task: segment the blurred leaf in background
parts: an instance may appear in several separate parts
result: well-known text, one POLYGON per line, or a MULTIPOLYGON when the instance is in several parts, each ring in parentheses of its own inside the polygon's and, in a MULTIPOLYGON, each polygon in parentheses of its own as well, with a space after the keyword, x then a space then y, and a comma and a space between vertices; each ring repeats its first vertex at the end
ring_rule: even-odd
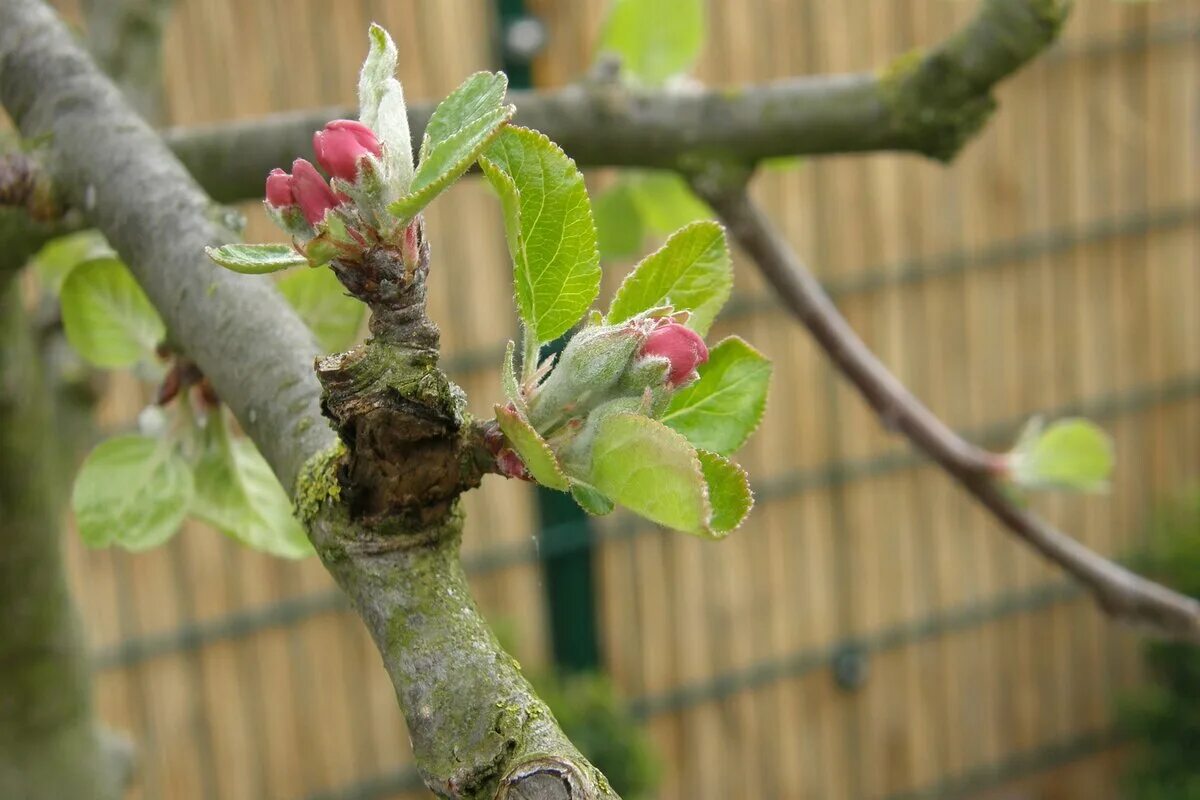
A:
MULTIPOLYGON (((1125 774, 1125 789, 1128 800, 1200 800, 1200 646, 1173 642, 1151 642, 1143 648, 1152 682, 1122 699, 1119 716, 1119 729, 1136 744, 1125 774)), ((1153 520, 1147 549, 1136 558, 1137 565, 1151 577, 1189 595, 1200 598, 1200 489, 1195 489, 1160 511, 1153 520)))

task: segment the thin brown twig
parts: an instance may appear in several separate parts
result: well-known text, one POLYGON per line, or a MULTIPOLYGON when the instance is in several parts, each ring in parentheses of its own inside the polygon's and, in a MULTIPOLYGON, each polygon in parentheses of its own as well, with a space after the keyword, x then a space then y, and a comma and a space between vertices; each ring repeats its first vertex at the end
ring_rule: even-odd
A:
POLYGON ((791 312, 805 326, 837 366, 878 413, 886 426, 902 432, 916 447, 929 456, 1010 531, 1086 586, 1099 604, 1111 617, 1146 627, 1172 638, 1200 643, 1200 602, 1146 579, 1094 551, 1030 511, 1011 502, 996 479, 1002 457, 980 449, 953 431, 922 403, 881 363, 851 328, 817 280, 748 195, 743 185, 719 187, 697 179, 692 185, 726 223, 733 238, 751 258, 791 312))

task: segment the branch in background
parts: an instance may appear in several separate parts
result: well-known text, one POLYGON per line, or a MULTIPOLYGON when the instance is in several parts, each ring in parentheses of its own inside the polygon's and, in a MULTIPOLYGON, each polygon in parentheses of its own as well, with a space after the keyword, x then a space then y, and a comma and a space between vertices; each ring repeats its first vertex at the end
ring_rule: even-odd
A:
MULTIPOLYGON (((674 90, 629 88, 613 82, 594 81, 549 92, 511 92, 507 98, 517 106, 515 122, 538 130, 560 145, 581 166, 645 167, 690 170, 712 160, 750 164, 771 157, 878 151, 909 151, 948 161, 983 124, 995 106, 990 88, 1042 51, 1055 37, 1067 12, 1063 0, 985 0, 977 17, 951 38, 924 54, 916 52, 900 58, 885 72, 793 78, 734 89, 674 90)), ((312 133, 330 119, 355 117, 355 109, 330 108, 238 122, 167 131, 166 140, 213 198, 223 203, 261 197, 263 180, 270 169, 309 152, 312 133)), ((433 105, 423 104, 408 108, 414 141, 420 142, 433 105)))
MULTIPOLYGON (((73 207, 81 208, 128 265, 167 324, 171 340, 196 362, 260 449, 285 487, 292 487, 321 557, 362 615, 378 645, 408 721, 419 766, 427 784, 441 794, 458 797, 615 798, 601 775, 570 745, 509 656, 503 652, 470 599, 457 557, 462 521, 455 499, 421 530, 402 523, 385 534, 352 517, 350 503, 341 493, 345 462, 335 436, 320 412, 321 391, 313 365, 317 350, 311 334, 266 278, 243 277, 214 266, 203 248, 233 239, 222 215, 160 139, 127 105, 114 85, 102 75, 50 9, 39 0, 0 0, 0 99, 26 138, 46 136, 54 182, 73 207)), ((404 473, 421 462, 410 459, 389 465, 392 473, 404 473)), ((438 392, 441 404, 458 403, 457 393, 438 392)), ((369 422, 376 405, 353 411, 369 422)), ((421 379, 411 387, 418 393, 430 383, 421 379)))
POLYGON ((0 606, 4 611, 4 625, 0 632, 0 787, 0 796, 41 800, 75 797, 117 800, 128 777, 131 755, 128 745, 112 748, 118 738, 97 728, 94 721, 86 647, 69 595, 60 547, 62 495, 59 458, 64 443, 47 434, 54 426, 36 346, 24 312, 19 284, 8 262, 23 263, 0 250, 0 353, 0 606))
POLYGON ((983 453, 945 426, 885 368, 853 331, 817 281, 742 188, 721 187, 701 178, 694 181, 694 187, 726 223, 733 237, 754 261, 788 308, 809 331, 842 372, 857 387, 888 427, 896 428, 937 463, 1011 531, 1086 586, 1112 617, 1145 626, 1162 634, 1200 643, 1200 603, 1141 577, 1098 554, 1006 497, 992 472, 1001 457, 983 453))
POLYGON ((174 0, 82 0, 87 23, 89 46, 99 64, 121 87, 126 97, 142 117, 151 122, 159 122, 163 117, 164 97, 162 55, 162 33, 174 0))

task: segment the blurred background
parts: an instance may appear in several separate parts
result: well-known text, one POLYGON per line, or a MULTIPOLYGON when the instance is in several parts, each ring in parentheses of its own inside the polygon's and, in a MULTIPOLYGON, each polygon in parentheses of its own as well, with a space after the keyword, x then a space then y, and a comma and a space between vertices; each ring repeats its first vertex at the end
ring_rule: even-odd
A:
MULTIPOLYGON (((1200 798, 1200 668, 1195 651, 1157 647, 1155 670, 1146 668, 1144 638, 1109 623, 1078 590, 971 505, 949 480, 886 432, 739 255, 734 295, 710 340, 737 331, 776 364, 767 417, 742 455, 759 502, 745 527, 720 544, 664 532, 624 514, 586 521, 566 497, 493 478, 469 497, 465 557, 480 606, 567 724, 631 798, 1200 798), (1149 794, 1153 781, 1120 778, 1155 757, 1146 732, 1193 778, 1149 794), (1153 679, 1172 663, 1187 665, 1173 696, 1153 679)), ((858 332, 908 386, 957 429, 1004 449, 1032 414, 1087 414, 1115 437, 1118 463, 1108 495, 1034 498, 1035 508, 1103 554, 1146 560, 1146 541, 1166 541, 1168 579, 1196 584, 1200 565, 1195 489, 1200 460, 1200 1, 1078 0, 1059 44, 1000 88, 998 113, 950 167, 903 154, 787 160, 760 171, 753 192, 832 293, 858 332)), ((90 549, 68 536, 70 569, 96 663, 100 718, 134 738, 141 758, 133 798, 343 800, 429 797, 414 772, 405 727, 373 644, 316 559, 292 563, 254 552, 197 523, 149 554, 90 549)), ((593 65, 607 0, 339 0, 176 0, 165 31, 163 124, 189 125, 350 103, 372 19, 396 37, 409 101, 438 100, 473 70, 505 68, 514 86, 555 87, 581 79, 593 65)), ((911 48, 936 43, 974 13, 975 3, 952 0, 709 0, 695 78, 719 86, 813 73, 882 69, 911 48)), ((491 414, 505 340, 515 335, 510 269, 497 202, 483 183, 468 177, 426 213, 433 252, 431 303, 451 377, 467 390, 473 410, 491 414)), ((696 210, 667 176, 590 171, 606 244, 606 297, 632 263, 696 210), (636 184, 649 201, 635 214, 610 189, 636 184)), ((109 376, 94 413, 102 432, 128 430, 151 395, 132 374, 109 376)), ((249 242, 279 239, 255 202, 246 204, 249 242)), ((84 15, 73 0, 54 3, 82 28, 84 15)))

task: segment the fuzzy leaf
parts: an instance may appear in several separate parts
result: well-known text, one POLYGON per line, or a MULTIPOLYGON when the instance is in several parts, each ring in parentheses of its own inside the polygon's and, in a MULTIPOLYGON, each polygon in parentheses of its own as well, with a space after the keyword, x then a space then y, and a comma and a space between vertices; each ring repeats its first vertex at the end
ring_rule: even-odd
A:
POLYGON ((124 435, 105 440, 95 447, 85 460, 73 486, 72 505, 81 537, 88 546, 103 547, 116 544, 133 551, 145 550, 166 542, 178 529, 184 518, 193 494, 193 478, 190 468, 172 444, 160 439, 134 435, 124 435))
POLYGON ((500 196, 504 209, 509 248, 514 262, 514 281, 518 310, 539 343, 551 341, 569 330, 589 308, 598 293, 601 272, 590 205, 583 178, 572 160, 542 134, 524 128, 508 127, 479 160, 487 177, 500 196))
POLYGON ((495 405, 495 412, 499 427, 513 448, 521 458, 531 476, 541 485, 561 491, 566 491, 570 485, 550 447, 530 424, 516 411, 501 405, 495 405))
POLYGON ((331 270, 314 268, 294 272, 283 277, 277 285, 281 292, 316 336, 319 343, 325 352, 340 352, 349 348, 357 339, 365 313, 365 305, 346 294, 343 287, 331 270))
POLYGON ((1113 443, 1107 433, 1090 421, 1080 418, 1058 420, 1043 430, 1037 421, 1025 431, 1012 455, 1013 479, 1017 485, 1035 489, 1054 488, 1092 492, 1106 490, 1114 462, 1113 443))
POLYGON ((263 274, 275 272, 294 267, 308 265, 309 261, 289 244, 227 244, 217 248, 206 247, 205 252, 216 263, 235 272, 246 274, 263 274))
POLYGON ((733 278, 730 256, 723 228, 715 222, 702 221, 688 225, 672 235, 662 247, 639 263, 619 287, 611 303, 608 318, 610 324, 626 320, 641 312, 664 305, 693 312, 687 325, 702 335, 706 333, 716 315, 731 294, 733 278))
POLYGON ((624 72, 645 84, 660 84, 668 78, 688 71, 700 53, 705 36, 704 0, 613 0, 603 31, 598 50, 620 56, 624 72))
POLYGON ((632 413, 617 413, 608 417, 601 423, 593 445, 590 484, 612 500, 659 524, 692 534, 712 536, 708 528, 711 511, 701 464, 693 447, 680 435, 653 419, 632 413))
POLYGON ((611 500, 598 491, 584 483, 573 481, 570 489, 572 497, 583 510, 590 515, 597 516, 602 516, 612 512, 614 505, 611 500))
POLYGON ((736 451, 757 427, 764 412, 772 367, 769 360, 739 337, 729 337, 712 348, 709 361, 699 367, 699 379, 676 392, 661 419, 667 425, 681 433, 697 447, 724 455, 736 451))
POLYGON ((287 558, 301 558, 313 554, 313 549, 303 529, 294 517, 290 500, 267 463, 250 440, 230 438, 219 411, 210 417, 205 446, 195 470, 195 494, 190 510, 194 515, 215 527, 223 533, 256 550, 287 558))
POLYGON ((71 271, 61 287, 61 306, 65 333, 70 344, 86 360, 97 367, 114 368, 130 366, 153 353, 165 334, 165 326, 147 297, 123 263, 114 258, 100 258, 84 262, 71 271))
POLYGON ((515 111, 512 105, 501 106, 508 80, 503 73, 478 72, 472 75, 439 104, 429 121, 421 149, 421 158, 414 175, 408 194, 390 206, 391 212, 403 220, 410 219, 465 172, 499 133, 515 111))
POLYGON ((725 535, 739 527, 753 506, 753 497, 746 474, 741 467, 727 458, 705 450, 698 450, 698 456, 708 488, 709 501, 712 508, 712 517, 709 528, 717 535, 725 535))

